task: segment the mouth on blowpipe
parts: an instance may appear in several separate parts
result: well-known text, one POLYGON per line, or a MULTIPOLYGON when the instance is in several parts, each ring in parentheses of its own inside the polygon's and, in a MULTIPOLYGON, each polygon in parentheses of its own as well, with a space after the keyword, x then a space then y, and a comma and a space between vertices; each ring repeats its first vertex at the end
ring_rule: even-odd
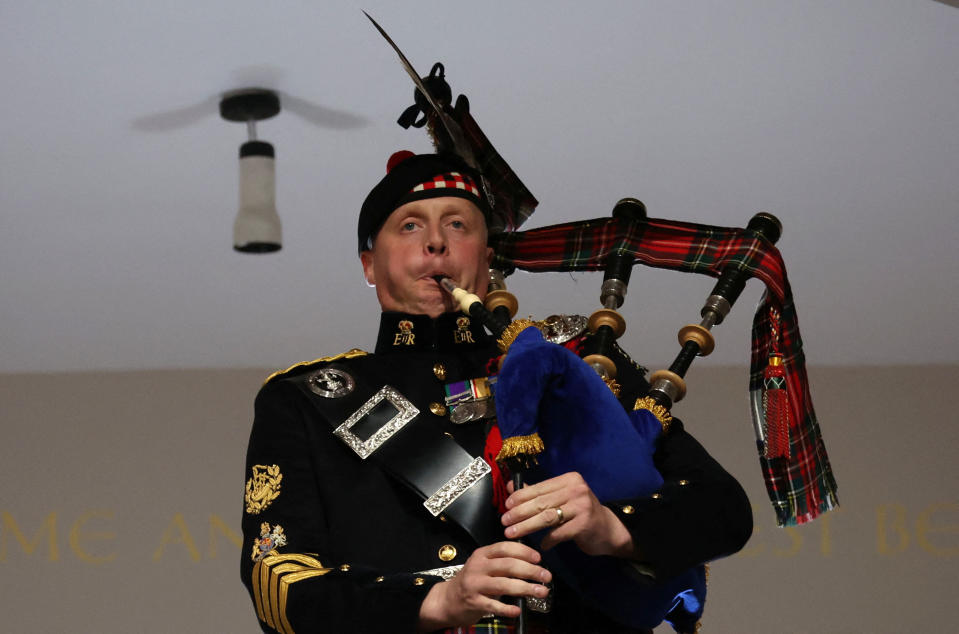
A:
POLYGON ((443 289, 450 294, 462 312, 481 322, 498 339, 508 324, 504 323, 485 307, 482 299, 478 296, 456 286, 450 278, 440 275, 433 277, 443 289))

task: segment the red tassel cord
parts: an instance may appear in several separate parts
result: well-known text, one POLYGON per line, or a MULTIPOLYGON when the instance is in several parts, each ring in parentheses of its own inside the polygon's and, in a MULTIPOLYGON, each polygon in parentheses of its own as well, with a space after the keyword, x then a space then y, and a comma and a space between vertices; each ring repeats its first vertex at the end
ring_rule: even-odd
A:
POLYGON ((769 364, 764 371, 764 393, 763 397, 764 427, 766 445, 764 454, 766 458, 790 458, 789 432, 791 417, 786 381, 786 371, 779 348, 780 332, 779 312, 770 307, 771 346, 769 364))

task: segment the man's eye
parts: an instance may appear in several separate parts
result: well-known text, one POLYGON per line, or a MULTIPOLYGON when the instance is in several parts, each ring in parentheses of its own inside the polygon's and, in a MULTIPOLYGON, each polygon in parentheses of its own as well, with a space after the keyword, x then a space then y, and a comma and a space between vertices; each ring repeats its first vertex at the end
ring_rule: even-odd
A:
POLYGON ((405 231, 411 231, 415 230, 416 226, 414 222, 408 222, 403 225, 402 229, 405 231))
POLYGON ((453 228, 455 228, 460 229, 465 228, 465 224, 460 220, 454 220, 450 223, 453 228))

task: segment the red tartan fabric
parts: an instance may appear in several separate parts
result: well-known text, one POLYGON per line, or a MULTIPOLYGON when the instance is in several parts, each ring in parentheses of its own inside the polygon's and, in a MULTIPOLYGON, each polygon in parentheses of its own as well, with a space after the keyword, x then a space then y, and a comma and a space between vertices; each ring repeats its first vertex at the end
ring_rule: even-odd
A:
MULTIPOLYGON (((765 459, 760 444, 760 460, 767 489, 780 525, 801 524, 838 505, 836 487, 809 391, 798 321, 784 264, 778 248, 747 230, 656 219, 640 222, 611 218, 561 224, 527 231, 491 236, 490 243, 496 253, 493 266, 507 270, 518 268, 529 272, 601 270, 611 253, 631 255, 645 265, 719 277, 726 266, 734 266, 761 280, 767 286, 753 322, 751 364, 749 389, 753 397, 761 397, 763 374, 773 340, 767 316, 772 305, 781 315, 780 345, 786 370, 788 396, 793 415, 790 430, 790 458, 765 459)), ((754 405, 753 415, 762 414, 754 405)))
POLYGON ((453 188, 467 191, 476 197, 480 199, 480 193, 478 188, 471 178, 458 172, 451 172, 445 174, 437 175, 433 179, 419 184, 414 187, 410 192, 415 192, 434 189, 440 189, 453 188))

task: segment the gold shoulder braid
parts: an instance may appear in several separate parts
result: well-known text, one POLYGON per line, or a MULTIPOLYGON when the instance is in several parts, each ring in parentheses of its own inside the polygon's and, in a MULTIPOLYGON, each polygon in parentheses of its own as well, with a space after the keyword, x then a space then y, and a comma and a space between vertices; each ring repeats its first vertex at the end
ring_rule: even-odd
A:
POLYGON ((350 359, 358 357, 367 356, 369 353, 361 349, 354 348, 346 352, 336 355, 323 357, 309 361, 299 362, 283 370, 275 372, 268 376, 263 385, 268 383, 275 378, 288 373, 298 368, 320 363, 324 363, 336 361, 342 359, 350 359))
POLYGON ((651 397, 647 396, 642 398, 637 399, 634 406, 634 410, 643 409, 649 411, 658 419, 662 426, 664 434, 668 433, 673 419, 667 409, 658 403, 651 397))

